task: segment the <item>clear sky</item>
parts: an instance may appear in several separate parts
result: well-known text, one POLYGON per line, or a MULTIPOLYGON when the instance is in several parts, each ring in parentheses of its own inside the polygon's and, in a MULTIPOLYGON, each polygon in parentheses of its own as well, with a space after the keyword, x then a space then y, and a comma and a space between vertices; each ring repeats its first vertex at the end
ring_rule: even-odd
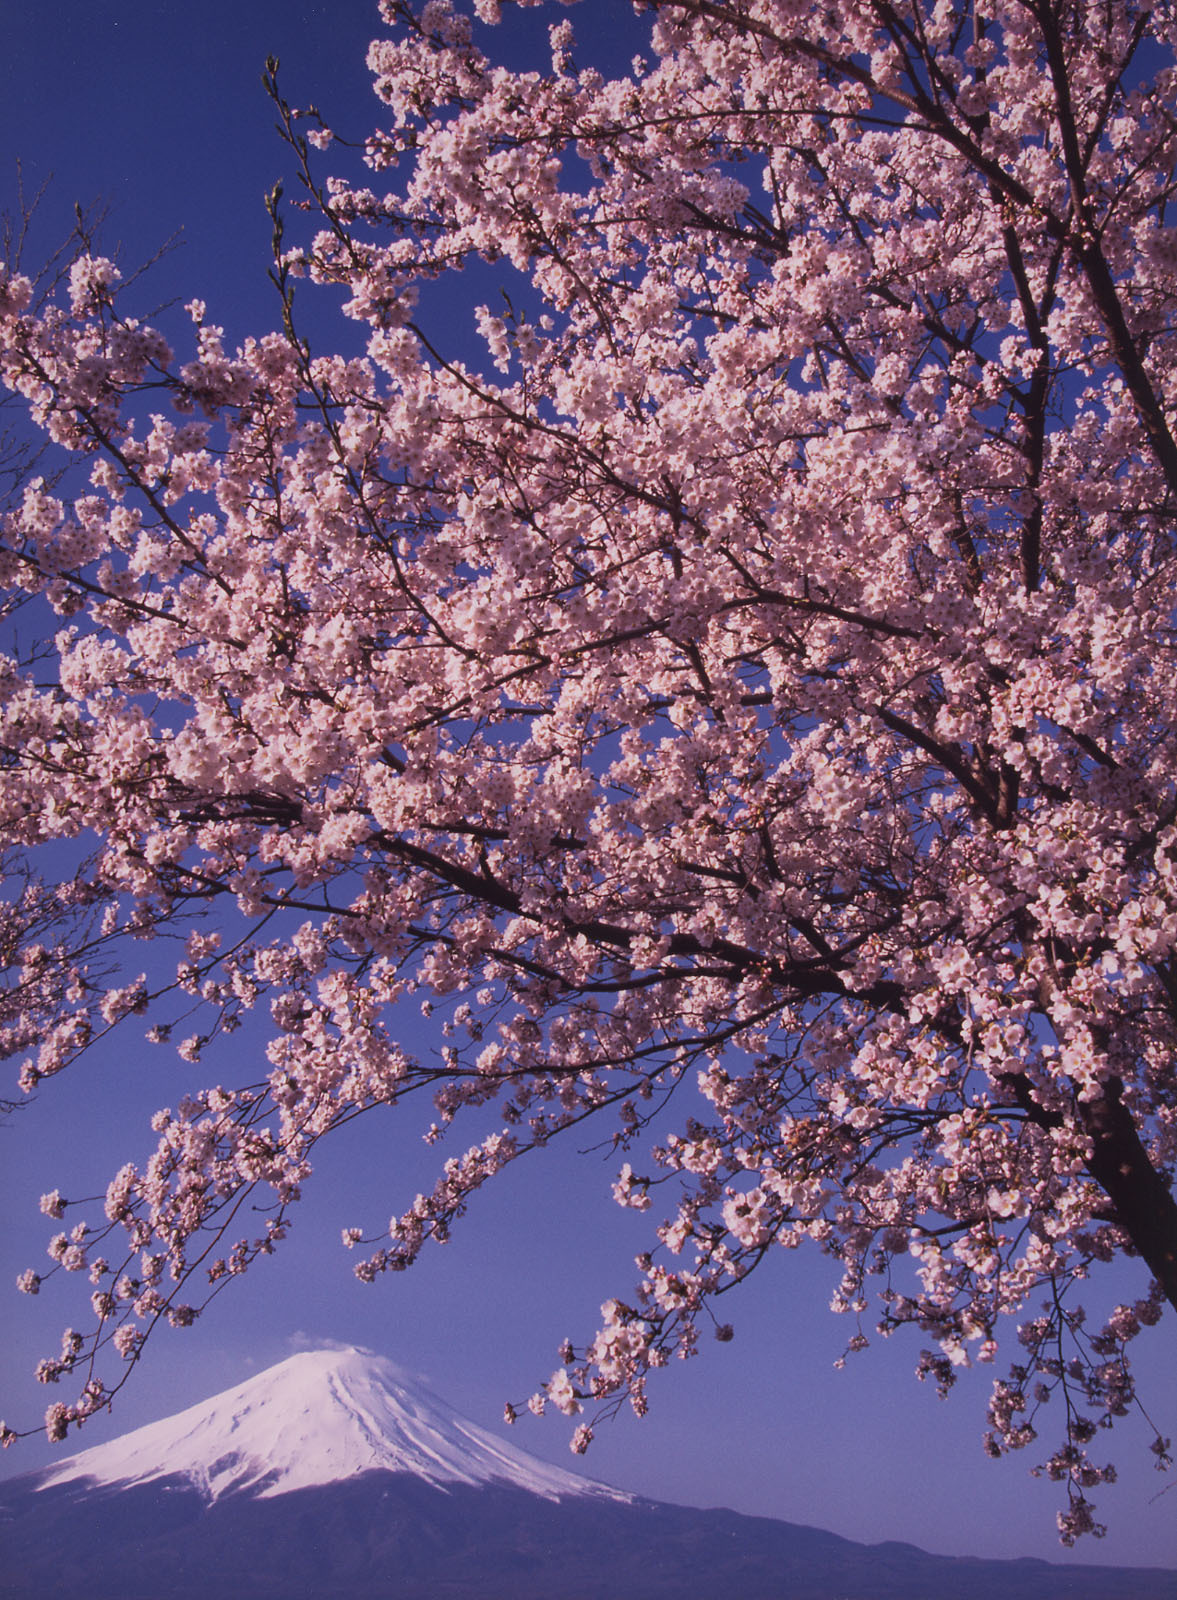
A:
MULTIPOLYGON (((1143 1428, 1119 1427, 1109 1440, 1121 1481, 1098 1498, 1110 1536, 1064 1553, 1052 1529, 1058 1489, 1027 1474, 1035 1456, 990 1463, 980 1449, 988 1384, 984 1369, 968 1374, 947 1403, 912 1378, 920 1337, 898 1338, 832 1368, 854 1326, 826 1310, 838 1273, 822 1256, 783 1252, 727 1303, 737 1337, 659 1376, 645 1421, 624 1417, 602 1429, 583 1466, 598 1477, 657 1498, 776 1516, 868 1541, 902 1539, 935 1551, 1177 1566, 1177 1488, 1152 1471, 1143 1428)), ((329 126, 360 138, 380 120, 364 63, 365 45, 379 30, 374 0, 199 0, 0 0, 0 198, 13 209, 19 156, 27 192, 49 179, 29 264, 70 228, 74 202, 109 204, 102 246, 130 271, 175 236, 177 245, 141 284, 143 309, 200 296, 232 341, 275 325, 277 302, 267 279, 269 226, 261 199, 286 166, 259 78, 267 54, 279 55, 287 98, 319 106, 329 126)), ((601 1300, 630 1290, 649 1220, 611 1205, 609 1160, 557 1146, 519 1163, 482 1195, 447 1247, 434 1250, 409 1273, 365 1287, 355 1281, 338 1232, 352 1222, 371 1229, 429 1184, 438 1155, 422 1146, 419 1127, 393 1113, 367 1119, 326 1144, 303 1211, 282 1254, 230 1288, 192 1330, 162 1335, 111 1418, 91 1422, 78 1444, 95 1443, 230 1385, 310 1342, 356 1341, 419 1371, 436 1390, 479 1421, 495 1426, 505 1400, 522 1401, 556 1366, 559 1340, 591 1334, 601 1300)), ((51 1228, 36 1208, 40 1193, 99 1194, 117 1166, 148 1151, 147 1116, 182 1093, 190 1073, 217 1073, 215 1060, 196 1070, 149 1046, 92 1058, 0 1129, 0 1319, 7 1356, 0 1374, 0 1417, 26 1427, 55 1396, 30 1378, 80 1304, 51 1285, 35 1300, 6 1289, 23 1267, 41 1265, 51 1228)), ((640 35, 625 0, 584 0, 571 15, 586 53, 625 63, 640 35)), ((1158 1427, 1177 1435, 1172 1316, 1137 1342, 1158 1427)), ((520 1422, 514 1442, 567 1464, 565 1422, 520 1422)), ((6 1474, 43 1464, 50 1447, 29 1439, 3 1459, 6 1474)), ((1129 1298, 1144 1290, 1144 1269, 1125 1263, 1108 1294, 1129 1298)), ((321 349, 329 349, 335 314, 327 298, 309 326, 321 349)), ((235 1035, 230 1052, 261 1050, 261 1039, 235 1035)), ((177 329, 183 314, 173 308, 161 321, 177 329)), ((219 1070, 233 1081, 231 1054, 219 1070)))

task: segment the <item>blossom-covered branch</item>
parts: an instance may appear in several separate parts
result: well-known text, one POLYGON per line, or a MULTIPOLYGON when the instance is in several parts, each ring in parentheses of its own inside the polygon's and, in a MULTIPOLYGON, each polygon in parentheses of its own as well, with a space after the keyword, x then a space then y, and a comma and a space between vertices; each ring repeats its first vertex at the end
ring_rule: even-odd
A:
POLYGON ((52 1409, 55 1434, 106 1400, 105 1346, 134 1359, 157 1320, 180 1321, 281 1237, 319 1139, 367 1108, 431 1096, 434 1140, 475 1106, 498 1117, 366 1250, 361 1277, 408 1266, 503 1166, 591 1119, 619 1151, 614 1197, 643 1212, 666 1197, 637 1285, 533 1402, 645 1408, 648 1370, 694 1350, 715 1302, 783 1248, 815 1243, 840 1264, 838 1308, 886 1333, 914 1323, 929 1340, 919 1370, 943 1387, 1018 1331, 990 1410, 992 1453, 1027 1446, 1056 1393, 1064 1435, 1044 1469, 1068 1486, 1063 1538, 1098 1529, 1086 1491, 1112 1473, 1086 1447, 1136 1401, 1126 1347, 1176 1301, 1177 790, 1174 777, 1177 258, 1173 7, 649 0, 650 48, 619 81, 579 67, 570 23, 553 24, 549 74, 496 67, 480 46, 495 36, 445 3, 383 5, 392 33, 369 52, 385 120, 364 148, 373 188, 316 175, 333 136, 274 97, 322 230, 291 249, 273 196, 282 328, 230 352, 198 301, 190 360, 123 311, 112 263, 91 254, 73 267, 69 305, 35 308, 19 275, 0 279, 0 376, 90 477, 76 495, 35 482, 3 524, 2 573, 48 620, 35 657, 2 663, 0 830, 30 874, 6 909, 4 1020, 28 1087, 66 1066, 100 1024, 171 1036, 180 999, 206 1018, 179 1048, 194 1063, 249 1010, 269 1006, 273 1040, 249 1084, 201 1091, 158 1118, 156 1155, 114 1179, 101 1223, 54 1241, 55 1264, 94 1277, 94 1330, 70 1335, 45 1376, 83 1375, 84 1398, 52 1409), (461 339, 431 318, 433 285, 476 260, 502 272, 510 296, 461 339), (293 291, 303 279, 343 287, 366 354, 316 354, 298 330, 293 291), (128 937, 206 912, 167 983, 110 977, 103 963, 128 937), (1139 1297, 1089 1332, 1074 1287, 1123 1252, 1143 1258, 1139 1297), (400 1042, 406 1005, 423 1005, 445 1038, 439 1061, 415 1061, 400 1042), (44 847, 93 832, 100 846, 77 875, 46 875, 44 847), (244 1197, 270 1191, 265 1231, 235 1240, 244 1197), (130 1241, 120 1266, 93 1252, 116 1234, 130 1241))

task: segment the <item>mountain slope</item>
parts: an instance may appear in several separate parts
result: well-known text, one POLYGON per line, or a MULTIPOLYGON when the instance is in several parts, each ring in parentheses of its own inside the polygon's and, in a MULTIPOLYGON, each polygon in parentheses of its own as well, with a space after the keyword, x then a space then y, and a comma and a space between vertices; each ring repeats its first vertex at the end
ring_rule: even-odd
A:
POLYGON ((543 1462, 468 1421, 389 1360, 355 1349, 302 1352, 208 1401, 64 1460, 42 1475, 41 1488, 87 1481, 94 1486, 143 1484, 167 1477, 184 1477, 207 1501, 247 1489, 263 1499, 347 1479, 369 1470, 409 1474, 432 1485, 504 1483, 548 1499, 583 1493, 627 1502, 631 1497, 543 1462))
POLYGON ((1153 1570, 1062 1567, 1035 1561, 952 1560, 898 1544, 863 1546, 816 1529, 724 1511, 703 1511, 640 1500, 547 1465, 491 1436, 407 1379, 392 1363, 354 1350, 300 1355, 199 1406, 63 1461, 54 1468, 0 1484, 0 1596, 7 1600, 240 1600, 896 1600, 1177 1600, 1177 1574, 1153 1570))

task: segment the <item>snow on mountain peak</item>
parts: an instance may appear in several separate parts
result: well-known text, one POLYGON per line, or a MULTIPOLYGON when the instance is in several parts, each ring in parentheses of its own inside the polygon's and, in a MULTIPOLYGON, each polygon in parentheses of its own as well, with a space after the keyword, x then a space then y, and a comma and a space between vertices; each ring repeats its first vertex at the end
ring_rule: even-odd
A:
POLYGON ((464 1418, 391 1361, 354 1347, 304 1351, 196 1406, 65 1459, 44 1473, 39 1489, 82 1479, 94 1484, 136 1484, 176 1475, 188 1478, 210 1501, 243 1489, 263 1498, 343 1480, 372 1469, 411 1474, 432 1484, 506 1485, 551 1499, 586 1495, 628 1503, 632 1497, 537 1459, 464 1418))

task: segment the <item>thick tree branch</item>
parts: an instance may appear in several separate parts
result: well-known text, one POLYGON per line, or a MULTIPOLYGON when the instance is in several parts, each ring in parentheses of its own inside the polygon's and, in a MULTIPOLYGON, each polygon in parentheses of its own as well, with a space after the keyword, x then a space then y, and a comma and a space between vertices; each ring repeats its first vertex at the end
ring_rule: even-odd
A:
POLYGON ((1078 1116, 1093 1145, 1087 1169, 1108 1195, 1114 1208, 1114 1219, 1157 1279, 1171 1305, 1177 1310, 1177 1204, 1170 1186, 1148 1157, 1131 1113, 1124 1104, 1122 1083, 1113 1077, 1100 1099, 1078 1102, 1078 1116))

